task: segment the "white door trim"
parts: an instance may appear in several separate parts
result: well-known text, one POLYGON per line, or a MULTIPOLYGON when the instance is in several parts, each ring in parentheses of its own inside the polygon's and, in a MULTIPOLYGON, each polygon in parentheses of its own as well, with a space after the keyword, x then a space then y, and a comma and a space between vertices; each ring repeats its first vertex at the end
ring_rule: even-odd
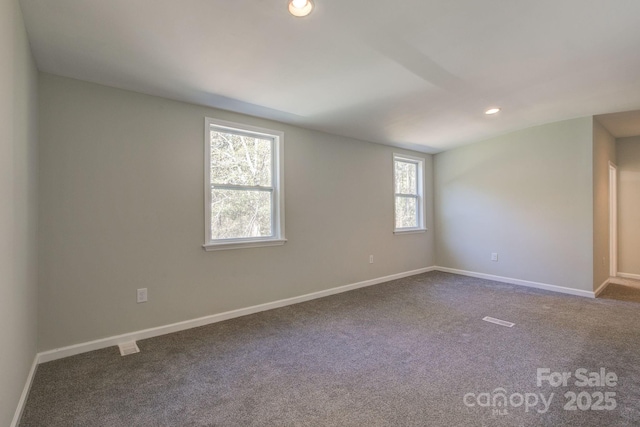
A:
POLYGON ((609 217, 610 229, 609 234, 610 240, 609 244, 610 254, 610 277, 616 277, 618 266, 618 246, 617 203, 617 166, 611 162, 609 162, 609 217))

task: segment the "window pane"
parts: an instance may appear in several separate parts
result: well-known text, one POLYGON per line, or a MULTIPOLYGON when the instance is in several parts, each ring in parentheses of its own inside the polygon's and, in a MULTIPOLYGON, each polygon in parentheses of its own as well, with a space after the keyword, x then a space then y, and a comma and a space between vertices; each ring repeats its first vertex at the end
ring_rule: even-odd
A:
POLYGON ((400 161, 395 161, 395 193, 410 194, 417 194, 417 165, 418 164, 400 161))
POLYGON ((412 197, 408 197, 396 196, 395 210, 396 226, 397 229, 404 228, 418 228, 417 202, 417 199, 412 197))
POLYGON ((272 193, 267 191, 233 190, 215 189, 212 192, 211 215, 211 240, 220 239, 258 237, 268 237, 273 236, 271 215, 272 209, 272 193))
POLYGON ((271 139, 235 134, 211 129, 211 183, 270 187, 272 183, 272 146, 273 142, 271 139))

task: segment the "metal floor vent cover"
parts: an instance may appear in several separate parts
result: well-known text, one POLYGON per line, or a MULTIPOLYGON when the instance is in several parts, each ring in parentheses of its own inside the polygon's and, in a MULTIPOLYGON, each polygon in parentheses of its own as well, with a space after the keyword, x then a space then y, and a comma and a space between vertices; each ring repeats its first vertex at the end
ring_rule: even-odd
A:
POLYGON ((135 340, 130 342, 122 343, 118 345, 120 352, 121 356, 131 355, 132 354, 139 353, 140 351, 135 340))
POLYGON ((487 316, 488 317, 484 317, 482 320, 492 323, 497 324, 503 326, 509 327, 513 327, 515 324, 513 323, 487 316))

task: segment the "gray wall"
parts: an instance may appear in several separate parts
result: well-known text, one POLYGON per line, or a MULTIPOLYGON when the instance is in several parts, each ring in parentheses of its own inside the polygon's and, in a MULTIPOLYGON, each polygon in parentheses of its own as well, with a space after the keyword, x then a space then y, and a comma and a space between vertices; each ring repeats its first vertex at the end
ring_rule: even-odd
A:
POLYGON ((588 117, 539 126, 505 135, 435 155, 435 197, 437 264, 444 267, 514 278, 589 291, 593 291, 593 236, 592 119, 588 117), (489 255, 493 252, 499 253, 499 262, 492 262, 489 255))
POLYGON ((408 151, 425 159, 428 233, 393 235, 392 153, 405 150, 339 137, 236 114, 49 75, 40 74, 41 235, 39 348, 44 350, 245 307, 433 265, 432 156, 408 151), (204 252, 203 152, 205 116, 285 131, 286 242, 285 246, 210 252, 204 252), (135 304, 136 289, 149 288, 149 303, 135 304), (374 265, 368 262, 370 253, 374 255, 374 265))
POLYGON ((37 210, 37 73, 29 48, 19 6, 17 0, 0 0, 0 201, 0 294, 0 388, 0 425, 9 427, 36 352, 37 293, 37 248, 36 244, 37 210))
POLYGON ((619 172, 618 197, 618 272, 636 275, 640 276, 640 137, 618 139, 616 143, 618 172, 619 172))
POLYGON ((594 251, 594 290, 598 289, 610 276, 610 223, 609 212, 610 208, 609 181, 609 162, 616 164, 616 145, 615 138, 598 122, 594 118, 593 125, 593 174, 594 196, 594 251))

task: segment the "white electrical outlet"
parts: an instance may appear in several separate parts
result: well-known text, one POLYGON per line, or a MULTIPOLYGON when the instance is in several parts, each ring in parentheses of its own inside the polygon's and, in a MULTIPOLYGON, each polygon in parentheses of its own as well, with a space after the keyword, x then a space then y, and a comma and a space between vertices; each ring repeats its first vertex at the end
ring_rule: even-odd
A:
POLYGON ((374 261, 373 255, 370 255, 369 259, 369 263, 372 264, 374 261))
POLYGON ((147 288, 140 288, 142 289, 137 289, 137 303, 143 303, 148 301, 148 297, 147 288))
POLYGON ((498 253, 491 253, 491 261, 493 261, 497 262, 498 260, 498 253))

